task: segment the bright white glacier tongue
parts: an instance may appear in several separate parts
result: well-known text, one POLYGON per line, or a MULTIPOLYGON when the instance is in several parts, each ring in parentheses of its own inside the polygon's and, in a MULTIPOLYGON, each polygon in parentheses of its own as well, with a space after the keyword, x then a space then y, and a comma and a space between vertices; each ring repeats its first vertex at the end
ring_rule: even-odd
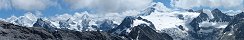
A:
MULTIPOLYGON (((199 15, 201 13, 189 12, 156 12, 158 11, 151 13, 151 15, 146 16, 142 16, 142 18, 144 18, 152 22, 155 26, 157 30, 161 30, 167 28, 177 28, 177 26, 181 25, 185 26, 188 24, 185 24, 191 22, 191 20, 199 15), (181 19, 177 16, 181 15, 183 18, 184 19, 181 19)), ((187 31, 187 28, 186 29, 187 31)))

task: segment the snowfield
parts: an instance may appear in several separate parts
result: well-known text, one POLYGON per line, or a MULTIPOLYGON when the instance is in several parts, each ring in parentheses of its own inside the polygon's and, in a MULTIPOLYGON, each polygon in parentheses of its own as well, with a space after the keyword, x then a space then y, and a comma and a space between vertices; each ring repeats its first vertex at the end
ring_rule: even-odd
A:
MULTIPOLYGON (((190 12, 182 12, 178 11, 174 12, 156 12, 158 11, 151 13, 152 14, 147 16, 143 16, 141 17, 150 21, 155 25, 156 29, 157 30, 161 30, 167 28, 177 28, 177 26, 181 25, 185 27, 186 27, 187 24, 185 24, 191 22, 191 20, 197 17, 200 13, 190 12), (184 19, 179 19, 178 16, 181 15, 182 15, 184 19)), ((184 28, 187 30, 188 30, 188 28, 184 28)))

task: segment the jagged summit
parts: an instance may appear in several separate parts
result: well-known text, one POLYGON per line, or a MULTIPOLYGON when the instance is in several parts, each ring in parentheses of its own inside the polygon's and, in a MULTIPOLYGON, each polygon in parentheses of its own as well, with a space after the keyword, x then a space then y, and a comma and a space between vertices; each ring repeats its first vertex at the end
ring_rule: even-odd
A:
POLYGON ((55 27, 51 22, 43 20, 42 18, 38 18, 36 22, 36 23, 33 24, 33 27, 42 27, 51 31, 55 31, 56 30, 55 27))
POLYGON ((211 11, 214 15, 215 12, 216 14, 219 13, 223 13, 218 9, 217 8, 211 11))
POLYGON ((233 17, 235 18, 242 17, 240 18, 244 17, 244 12, 242 12, 238 14, 233 17))
POLYGON ((228 22, 232 20, 232 17, 223 13, 218 9, 213 9, 215 10, 211 11, 212 15, 213 13, 214 19, 211 20, 213 21, 219 21, 224 22, 228 22))
POLYGON ((243 23, 244 19, 243 20, 244 17, 242 17, 241 18, 241 14, 243 16, 243 13, 241 13, 237 15, 236 15, 234 20, 230 22, 228 26, 224 29, 222 34, 224 35, 219 39, 223 40, 227 39, 225 40, 240 40, 244 39, 243 35, 244 31, 243 33, 244 29, 243 31, 244 26, 243 28, 244 24, 244 21, 243 23), (239 15, 240 17, 238 17, 239 15))
POLYGON ((225 32, 233 30, 232 28, 234 28, 231 26, 238 24, 236 23, 240 23, 240 21, 244 20, 241 18, 244 18, 244 13, 242 13, 244 12, 240 13, 234 16, 234 18, 225 29, 223 32, 225 32))
POLYGON ((194 31, 199 31, 200 30, 199 26, 199 22, 200 23, 204 21, 206 21, 210 18, 209 17, 208 15, 204 13, 200 13, 200 15, 192 20, 190 23, 190 24, 193 28, 194 31))

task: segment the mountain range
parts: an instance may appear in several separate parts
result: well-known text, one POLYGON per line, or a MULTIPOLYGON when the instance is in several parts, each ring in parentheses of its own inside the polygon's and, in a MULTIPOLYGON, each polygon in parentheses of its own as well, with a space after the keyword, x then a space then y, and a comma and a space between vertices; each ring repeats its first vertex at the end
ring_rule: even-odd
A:
POLYGON ((175 11, 163 10, 158 10, 161 9, 165 9, 161 7, 157 3, 142 11, 137 15, 121 17, 117 17, 111 16, 115 18, 113 19, 101 19, 107 17, 94 17, 94 15, 88 14, 89 13, 85 12, 82 14, 72 15, 74 16, 55 17, 53 17, 58 19, 44 18, 39 18, 33 15, 30 15, 18 17, 13 16, 7 19, 2 19, 2 21, 0 21, 0 39, 7 40, 17 40, 21 39, 26 40, 243 40, 244 36, 244 27, 243 29, 244 23, 244 12, 242 12, 233 16, 222 13, 219 9, 215 9, 210 11, 206 11, 205 9, 199 10, 194 11, 194 10, 175 11), (121 19, 115 19, 117 18, 123 18, 121 19))

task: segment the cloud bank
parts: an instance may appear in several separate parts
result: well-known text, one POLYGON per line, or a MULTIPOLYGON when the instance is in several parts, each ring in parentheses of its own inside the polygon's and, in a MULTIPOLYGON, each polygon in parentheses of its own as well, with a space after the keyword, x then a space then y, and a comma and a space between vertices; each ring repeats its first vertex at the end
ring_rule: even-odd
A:
POLYGON ((10 7, 10 1, 6 0, 0 0, 0 9, 6 9, 10 7))
POLYGON ((73 9, 81 9, 86 8, 95 9, 101 11, 111 12, 115 12, 129 10, 139 10, 144 9, 150 5, 150 3, 154 0, 66 0, 64 1, 68 3, 72 6, 69 6, 73 9))
POLYGON ((244 1, 242 0, 171 0, 171 6, 184 9, 190 9, 196 7, 202 7, 217 8, 232 9, 241 9, 242 8, 243 10, 244 6, 244 1))
POLYGON ((55 5, 58 3, 50 0, 0 0, 0 9, 13 8, 15 8, 25 10, 43 10, 48 7, 51 6, 55 5))
POLYGON ((48 7, 49 6, 55 5, 53 4, 56 3, 50 0, 12 0, 12 5, 16 8, 27 10, 42 10, 48 7))
POLYGON ((120 12, 121 13, 127 11, 133 10, 140 11, 146 9, 150 6, 153 6, 150 4, 154 3, 159 4, 161 5, 156 5, 156 10, 160 10, 162 11, 166 10, 171 10, 171 8, 180 8, 185 9, 200 8, 204 8, 208 7, 210 8, 231 9, 235 9, 244 11, 244 0, 171 0, 171 6, 167 6, 169 5, 166 6, 170 8, 168 9, 164 6, 164 3, 159 3, 154 1, 156 0, 0 0, 0 10, 5 9, 18 9, 30 11, 36 11, 42 10, 46 11, 46 8, 48 12, 46 13, 53 13, 48 11, 52 10, 50 11, 54 10, 57 13, 61 11, 70 11, 70 8, 72 12, 78 12, 75 10, 81 11, 79 10, 84 11, 84 10, 90 12, 90 9, 92 12, 99 13, 116 13, 120 12), (53 8, 49 8, 53 6, 56 6, 52 9, 53 8), (58 11, 58 12, 56 11, 57 9, 58 11))

